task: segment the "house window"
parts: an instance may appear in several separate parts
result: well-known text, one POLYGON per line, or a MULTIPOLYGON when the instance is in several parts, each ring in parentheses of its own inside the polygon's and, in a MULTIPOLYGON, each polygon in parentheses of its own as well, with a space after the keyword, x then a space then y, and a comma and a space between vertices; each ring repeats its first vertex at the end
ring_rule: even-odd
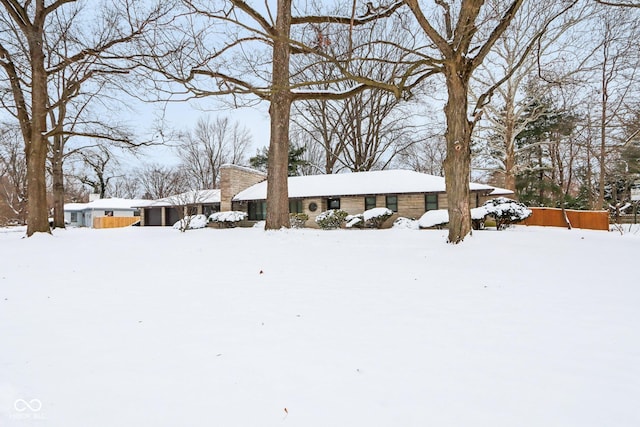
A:
POLYGON ((298 199, 296 200, 290 200, 289 203, 289 212, 292 213, 303 213, 302 199, 298 199))
POLYGON ((386 196, 386 207, 392 211, 395 212, 399 211, 398 210, 398 205, 397 196, 393 195, 388 195, 390 196, 386 196))
POLYGON ((218 212, 218 210, 215 205, 203 205, 203 214, 207 216, 207 217, 211 215, 213 213, 218 212))
POLYGON ((340 209, 340 198, 329 198, 328 200, 327 198, 327 203, 328 209, 340 209))
POLYGON ((439 209, 438 204, 438 195, 435 193, 427 193, 429 194, 425 194, 425 211, 435 210, 439 209))
POLYGON ((105 216, 112 217, 114 216, 114 211, 112 210, 108 210, 106 211, 105 212, 105 216))
POLYGON ((372 209, 376 207, 376 196, 366 196, 365 199, 365 210, 367 210, 372 209))
POLYGON ((133 216, 141 216, 141 211, 138 209, 137 209, 133 211, 133 216))
POLYGON ((260 221, 266 219, 266 201, 248 201, 248 219, 254 221, 260 221))
POLYGON ((70 222, 75 222, 79 221, 77 219, 77 212, 71 212, 70 215, 70 222))
POLYGON ((196 215, 198 211, 198 207, 194 205, 192 205, 187 207, 187 215, 196 215))

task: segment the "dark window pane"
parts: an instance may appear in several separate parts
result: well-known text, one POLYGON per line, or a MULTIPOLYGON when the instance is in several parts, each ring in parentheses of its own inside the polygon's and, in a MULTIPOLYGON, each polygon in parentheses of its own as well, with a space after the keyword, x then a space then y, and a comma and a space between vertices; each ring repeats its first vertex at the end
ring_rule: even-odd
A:
POLYGON ((340 209, 340 199, 338 198, 331 198, 333 199, 328 199, 328 209, 340 209))
POLYGON ((365 210, 367 210, 372 209, 376 207, 376 196, 368 196, 366 197, 365 198, 365 210))
POLYGON ((434 193, 430 193, 425 195, 425 211, 436 210, 438 209, 438 195, 434 193))
POLYGON ((249 201, 248 204, 248 219, 254 221, 260 221, 266 218, 266 201, 249 201))
POLYGON ((398 209, 397 196, 386 196, 386 207, 392 211, 397 213, 398 209))
POLYGON ((292 213, 301 213, 303 212, 302 205, 302 200, 298 199, 299 200, 290 200, 289 203, 289 212, 292 213))

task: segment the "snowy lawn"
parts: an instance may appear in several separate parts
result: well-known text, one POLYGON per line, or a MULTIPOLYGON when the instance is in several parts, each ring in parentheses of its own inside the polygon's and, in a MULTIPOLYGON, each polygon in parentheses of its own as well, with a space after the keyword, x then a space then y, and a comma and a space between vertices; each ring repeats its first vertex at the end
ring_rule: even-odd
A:
POLYGON ((444 244, 446 231, 388 230, 295 230, 270 232, 254 229, 203 229, 180 233, 172 228, 131 228, 114 230, 73 229, 22 240, 22 233, 0 231, 0 426, 120 427, 273 426, 327 427, 332 426, 563 426, 640 426, 640 234, 528 227, 476 233, 459 247, 444 244))

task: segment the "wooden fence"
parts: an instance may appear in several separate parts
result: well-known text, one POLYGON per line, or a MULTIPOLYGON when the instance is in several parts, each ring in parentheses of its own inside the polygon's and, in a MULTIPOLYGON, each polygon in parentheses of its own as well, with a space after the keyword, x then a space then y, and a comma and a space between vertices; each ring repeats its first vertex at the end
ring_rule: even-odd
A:
POLYGON ((139 216, 125 217, 119 217, 105 216, 103 217, 97 217, 93 218, 93 228, 99 229, 106 228, 114 228, 127 227, 141 220, 139 216))
MULTIPOLYGON (((566 210, 567 216, 573 228, 578 228, 609 231, 609 216, 607 211, 590 211, 566 210)), ((528 208, 533 212, 531 216, 524 221, 523 224, 533 226, 544 226, 567 227, 563 214, 561 209, 557 208, 533 207, 528 208)))

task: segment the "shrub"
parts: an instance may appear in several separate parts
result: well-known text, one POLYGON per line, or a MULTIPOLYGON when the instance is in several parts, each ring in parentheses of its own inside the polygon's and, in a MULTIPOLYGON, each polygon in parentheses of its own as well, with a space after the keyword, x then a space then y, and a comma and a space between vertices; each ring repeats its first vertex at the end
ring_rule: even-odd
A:
POLYGON ((499 230, 506 228, 510 225, 522 221, 532 215, 532 212, 522 203, 503 197, 499 197, 485 202, 482 207, 486 210, 486 214, 494 218, 496 222, 496 228, 499 230))
POLYGON ((441 227, 449 222, 448 211, 445 209, 438 210, 431 210, 424 213, 418 221, 419 228, 424 228, 441 227))
POLYGON ((216 224, 222 227, 231 228, 235 227, 240 222, 246 219, 247 215, 245 212, 237 211, 227 211, 223 212, 219 212, 211 214, 208 219, 209 222, 216 224))
POLYGON ((291 213, 290 216, 290 224, 292 228, 304 228, 305 224, 305 223, 309 218, 307 214, 303 213, 291 213))
POLYGON ((339 228, 345 220, 348 215, 346 211, 336 209, 323 212, 318 215, 315 220, 319 227, 326 230, 339 228))
POLYGON ((360 228, 358 229, 364 228, 365 224, 364 217, 363 219, 363 214, 358 214, 354 215, 349 215, 345 218, 346 222, 346 228, 360 228))
POLYGON ((381 228, 384 223, 393 215, 393 211, 387 208, 379 207, 368 210, 363 213, 363 218, 365 223, 365 227, 370 228, 381 228))
POLYGON ((173 224, 173 228, 179 230, 183 232, 189 229, 198 229, 203 228, 207 225, 207 220, 206 216, 201 214, 186 216, 173 224))
POLYGON ((404 217, 398 217, 393 223, 392 228, 399 229, 406 229, 415 230, 419 229, 419 225, 417 220, 404 217))

